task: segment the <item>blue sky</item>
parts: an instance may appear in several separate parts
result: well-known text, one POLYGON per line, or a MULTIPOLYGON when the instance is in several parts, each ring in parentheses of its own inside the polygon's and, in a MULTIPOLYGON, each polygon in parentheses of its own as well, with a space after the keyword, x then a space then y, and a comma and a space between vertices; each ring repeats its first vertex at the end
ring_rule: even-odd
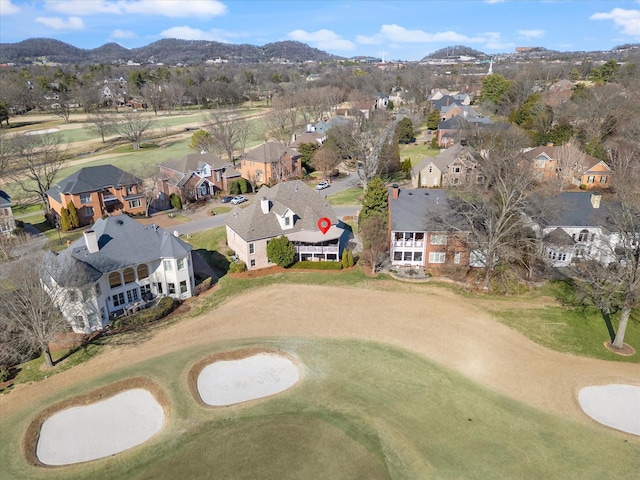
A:
POLYGON ((465 45, 487 53, 513 52, 516 46, 540 46, 559 51, 607 50, 619 44, 640 42, 640 0, 571 1, 567 0, 432 0, 324 0, 0 0, 0 42, 11 43, 34 37, 54 38, 82 48, 94 48, 109 42, 115 42, 127 48, 139 47, 164 38, 211 40, 228 43, 260 45, 281 40, 297 40, 330 53, 346 57, 365 55, 404 60, 418 60, 437 49, 452 45, 465 45))

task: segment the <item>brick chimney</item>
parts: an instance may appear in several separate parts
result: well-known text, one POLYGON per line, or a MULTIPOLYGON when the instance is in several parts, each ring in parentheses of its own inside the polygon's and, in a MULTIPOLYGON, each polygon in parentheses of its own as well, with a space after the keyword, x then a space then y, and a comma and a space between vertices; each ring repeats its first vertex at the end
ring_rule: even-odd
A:
POLYGON ((392 199, 396 200, 398 198, 400 190, 398 184, 393 184, 392 187, 392 199))
POLYGON ((598 209, 600 206, 601 199, 602 195, 599 191, 594 191, 591 195, 591 204, 594 209, 598 209))
POLYGON ((84 232, 84 236, 87 249, 90 253, 95 253, 99 251, 98 241, 96 232, 93 230, 88 230, 84 232))

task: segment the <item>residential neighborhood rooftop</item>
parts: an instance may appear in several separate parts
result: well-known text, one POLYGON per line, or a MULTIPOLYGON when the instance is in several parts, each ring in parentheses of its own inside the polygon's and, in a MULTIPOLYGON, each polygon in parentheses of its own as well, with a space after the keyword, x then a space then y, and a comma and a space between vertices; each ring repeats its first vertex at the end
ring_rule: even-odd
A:
POLYGON ((117 187, 126 185, 141 184, 142 180, 134 175, 124 171, 112 165, 102 165, 98 166, 85 167, 70 175, 45 192, 57 201, 61 201, 61 194, 77 194, 95 191, 110 186, 117 187))

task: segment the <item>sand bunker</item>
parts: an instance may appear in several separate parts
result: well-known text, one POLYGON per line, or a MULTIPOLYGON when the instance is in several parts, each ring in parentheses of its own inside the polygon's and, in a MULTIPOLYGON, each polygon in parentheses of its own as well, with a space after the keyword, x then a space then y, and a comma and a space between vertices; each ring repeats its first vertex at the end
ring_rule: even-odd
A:
POLYGON ((162 407, 151 393, 144 389, 137 388, 125 391, 107 399, 89 405, 68 408, 55 413, 42 424, 35 454, 41 463, 48 465, 64 465, 88 461, 112 455, 143 443, 157 433, 162 427, 164 419, 164 412, 162 407))
POLYGON ((631 385, 611 384, 610 385, 586 387, 580 390, 578 397, 581 407, 585 413, 598 422, 618 430, 640 436, 640 387, 631 385))
POLYGON ((299 379, 299 373, 297 365, 291 360, 283 356, 273 354, 262 353, 236 360, 224 360, 216 361, 203 368, 197 379, 197 387, 199 395, 205 404, 215 406, 223 406, 235 404, 279 393, 295 385, 299 379))
POLYGON ((49 129, 26 132, 25 135, 40 135, 45 134, 58 132, 60 130, 57 128, 51 128, 49 129))

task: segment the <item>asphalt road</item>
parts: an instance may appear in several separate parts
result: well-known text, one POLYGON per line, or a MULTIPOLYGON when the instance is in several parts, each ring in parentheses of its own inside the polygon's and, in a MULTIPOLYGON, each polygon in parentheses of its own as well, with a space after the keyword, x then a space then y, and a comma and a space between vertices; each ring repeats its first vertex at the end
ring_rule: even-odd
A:
MULTIPOLYGON (((209 229, 225 225, 225 220, 228 214, 220 214, 212 216, 171 227, 171 232, 176 231, 180 235, 190 234, 209 229)), ((356 174, 352 173, 351 174, 332 182, 330 187, 318 192, 318 194, 328 196, 358 185, 360 181, 356 174)), ((360 210, 360 206, 339 206, 341 207, 334 207, 335 214, 341 219, 347 216, 353 216, 360 210)))

